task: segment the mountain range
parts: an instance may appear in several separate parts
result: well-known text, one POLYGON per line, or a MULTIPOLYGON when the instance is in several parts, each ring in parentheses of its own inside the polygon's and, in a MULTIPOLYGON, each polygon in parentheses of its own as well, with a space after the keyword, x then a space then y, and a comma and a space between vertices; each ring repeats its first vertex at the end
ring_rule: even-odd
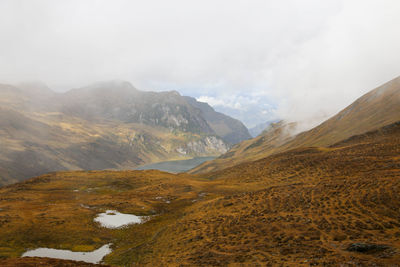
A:
POLYGON ((226 152, 231 145, 250 137, 247 128, 239 121, 217 112, 205 103, 199 103, 194 99, 182 96, 177 91, 163 92, 151 92, 139 91, 128 82, 120 81, 98 82, 86 87, 71 90, 64 93, 55 93, 42 83, 26 83, 15 86, 4 84, 0 86, 0 140, 2 149, 0 153, 0 184, 7 184, 52 171, 66 170, 119 169, 133 168, 142 164, 166 160, 216 155, 226 152))

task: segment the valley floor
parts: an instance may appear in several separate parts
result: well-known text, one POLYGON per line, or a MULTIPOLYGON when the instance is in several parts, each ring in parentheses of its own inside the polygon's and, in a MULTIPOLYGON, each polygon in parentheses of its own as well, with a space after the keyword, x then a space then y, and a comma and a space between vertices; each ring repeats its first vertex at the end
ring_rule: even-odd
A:
POLYGON ((80 251, 90 251, 112 242, 113 252, 104 258, 106 264, 121 266, 143 265, 154 266, 308 266, 312 265, 329 266, 400 266, 400 123, 395 123, 375 131, 350 138, 329 147, 302 148, 270 156, 254 162, 246 163, 220 171, 201 175, 173 174, 157 171, 104 171, 51 173, 0 189, 0 255, 3 265, 29 259, 16 259, 28 248, 47 247, 80 251), (137 215, 150 216, 150 220, 145 223, 118 229, 109 229, 101 227, 92 220, 97 214, 109 209, 137 215))

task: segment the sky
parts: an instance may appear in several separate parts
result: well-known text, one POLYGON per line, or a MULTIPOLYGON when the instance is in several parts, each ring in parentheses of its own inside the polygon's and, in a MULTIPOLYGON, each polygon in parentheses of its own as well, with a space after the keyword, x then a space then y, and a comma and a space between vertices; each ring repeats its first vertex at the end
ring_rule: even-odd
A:
POLYGON ((43 81, 56 91, 64 91, 104 80, 128 80, 138 89, 155 91, 174 90, 209 103, 217 110, 240 119, 249 127, 265 121, 279 119, 302 122, 306 127, 310 127, 333 115, 370 90, 400 75, 400 1, 395 0, 191 0, 13 0, 0 0, 0 83, 16 83, 22 81, 43 81))

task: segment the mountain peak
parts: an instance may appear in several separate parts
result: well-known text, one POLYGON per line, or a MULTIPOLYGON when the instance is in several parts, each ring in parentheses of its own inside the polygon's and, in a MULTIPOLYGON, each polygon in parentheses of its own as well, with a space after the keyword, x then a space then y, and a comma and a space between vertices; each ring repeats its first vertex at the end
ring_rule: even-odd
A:
POLYGON ((182 95, 178 92, 179 91, 173 90, 167 92, 169 93, 176 96, 180 96, 182 95))
POLYGON ((130 82, 122 80, 110 80, 106 81, 102 81, 96 82, 88 86, 87 86, 83 88, 92 89, 118 89, 133 90, 137 90, 130 82))

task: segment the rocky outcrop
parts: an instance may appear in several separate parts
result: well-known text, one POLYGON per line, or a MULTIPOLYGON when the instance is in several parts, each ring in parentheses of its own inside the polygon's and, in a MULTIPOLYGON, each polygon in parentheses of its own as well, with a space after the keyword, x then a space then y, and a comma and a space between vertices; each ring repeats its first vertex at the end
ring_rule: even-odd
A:
POLYGON ((198 133, 214 134, 213 130, 202 115, 201 111, 187 103, 184 98, 175 91, 165 92, 150 92, 140 91, 133 87, 130 83, 124 82, 105 82, 96 84, 86 87, 72 90, 64 94, 58 96, 60 105, 58 109, 67 114, 93 120, 101 120, 108 119, 117 120, 126 123, 139 123, 147 125, 164 127, 175 130, 198 133))
POLYGON ((227 144, 221 139, 217 137, 213 136, 207 136, 199 140, 193 141, 191 141, 182 146, 178 148, 177 147, 177 152, 184 155, 190 154, 203 155, 208 155, 225 153, 229 148, 227 144))
POLYGON ((206 103, 200 102, 195 99, 191 97, 185 97, 185 100, 191 105, 201 110, 203 116, 206 120, 215 133, 227 142, 231 144, 236 144, 244 140, 250 139, 251 137, 248 130, 243 123, 238 120, 216 111, 209 105, 206 103))
POLYGON ((59 108, 65 113, 90 119, 106 118, 119 120, 125 122, 139 123, 149 125, 166 127, 172 130, 178 130, 186 132, 204 133, 220 136, 226 143, 235 144, 251 137, 246 127, 239 121, 216 111, 206 103, 199 102, 195 99, 191 97, 181 96, 177 91, 161 92, 150 92, 140 91, 134 88, 130 83, 124 82, 102 82, 86 87, 72 90, 64 94, 59 96, 61 104, 59 108))

